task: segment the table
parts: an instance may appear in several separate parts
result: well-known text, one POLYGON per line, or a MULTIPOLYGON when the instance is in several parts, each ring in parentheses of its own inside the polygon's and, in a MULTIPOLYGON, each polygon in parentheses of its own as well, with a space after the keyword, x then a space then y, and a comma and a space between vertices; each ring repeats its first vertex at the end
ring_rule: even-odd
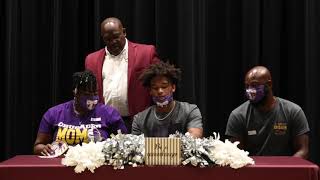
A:
POLYGON ((246 179, 263 180, 319 180, 319 167, 316 165, 306 160, 300 158, 279 156, 259 157, 253 157, 255 164, 235 170, 229 167, 219 167, 215 166, 202 168, 190 166, 154 166, 150 167, 145 166, 134 168, 130 166, 126 166, 124 170, 115 170, 110 166, 103 166, 95 170, 95 174, 87 170, 85 172, 78 174, 75 173, 73 167, 66 167, 61 164, 61 158, 47 159, 41 159, 34 155, 19 155, 0 163, 0 180, 30 179, 34 180, 38 179, 45 180, 69 179, 67 180, 93 180, 97 179, 128 180, 146 179, 155 180, 173 179, 194 180, 200 180, 204 179, 211 180, 219 179, 228 180, 242 180, 246 179))

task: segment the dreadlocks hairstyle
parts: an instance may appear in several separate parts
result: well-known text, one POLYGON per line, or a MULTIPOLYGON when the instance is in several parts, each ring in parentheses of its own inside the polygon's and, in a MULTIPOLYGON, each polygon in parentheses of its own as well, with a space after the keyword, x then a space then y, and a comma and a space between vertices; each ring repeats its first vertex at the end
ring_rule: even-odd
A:
POLYGON ((96 91, 96 78, 92 72, 87 70, 86 71, 78 72, 74 73, 73 76, 73 90, 77 89, 75 90, 79 91, 78 90, 94 92, 96 91))
POLYGON ((154 64, 151 65, 143 71, 143 72, 139 77, 139 79, 142 83, 144 87, 150 87, 151 85, 151 81, 154 77, 159 76, 164 76, 173 84, 178 85, 179 82, 181 78, 181 70, 178 68, 176 68, 168 62, 159 61, 161 62, 154 64))

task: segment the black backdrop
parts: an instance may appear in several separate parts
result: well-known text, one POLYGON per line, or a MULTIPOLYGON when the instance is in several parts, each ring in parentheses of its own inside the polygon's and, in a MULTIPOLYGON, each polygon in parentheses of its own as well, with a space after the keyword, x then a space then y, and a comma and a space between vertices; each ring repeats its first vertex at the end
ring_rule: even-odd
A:
POLYGON ((50 107, 72 98, 71 87, 71 76, 73 72, 83 70, 85 55, 104 46, 99 35, 99 24, 105 17, 114 16, 119 17, 127 29, 127 36, 131 41, 156 45, 159 55, 163 58, 167 58, 183 70, 183 79, 176 95, 177 99, 198 104, 204 117, 206 136, 210 135, 213 131, 223 134, 229 113, 244 101, 243 90, 243 76, 248 69, 255 65, 265 65, 272 71, 275 94, 299 104, 304 110, 311 127, 311 160, 319 163, 320 112, 318 108, 320 104, 319 66, 320 24, 320 1, 314 0, 171 0, 55 0, 51 1, 35 0, 0 0, 1 26, 0 52, 2 72, 3 105, 1 109, 2 119, 1 124, 0 161, 18 154, 31 154, 39 123, 44 112, 50 107))

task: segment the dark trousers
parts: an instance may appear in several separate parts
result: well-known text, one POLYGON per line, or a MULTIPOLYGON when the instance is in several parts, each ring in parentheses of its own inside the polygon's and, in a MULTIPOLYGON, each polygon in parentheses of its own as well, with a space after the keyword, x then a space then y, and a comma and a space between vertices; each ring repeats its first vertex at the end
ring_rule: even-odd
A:
POLYGON ((127 129, 127 132, 130 133, 131 133, 132 125, 132 117, 130 116, 122 116, 122 118, 124 122, 127 129))

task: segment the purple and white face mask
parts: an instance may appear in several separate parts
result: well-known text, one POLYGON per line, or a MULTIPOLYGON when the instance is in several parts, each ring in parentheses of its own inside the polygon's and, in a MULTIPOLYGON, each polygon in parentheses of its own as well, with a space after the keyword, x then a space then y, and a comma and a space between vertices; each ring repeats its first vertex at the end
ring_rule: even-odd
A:
POLYGON ((255 87, 250 87, 246 89, 246 95, 249 100, 253 103, 257 103, 262 100, 265 96, 265 85, 259 85, 255 87))
POLYGON ((163 97, 158 97, 156 96, 152 97, 153 102, 158 106, 162 107, 168 105, 172 100, 173 102, 173 94, 168 95, 163 97))
POLYGON ((80 99, 80 106, 85 109, 89 111, 93 110, 98 103, 99 97, 100 96, 81 96, 80 99))

